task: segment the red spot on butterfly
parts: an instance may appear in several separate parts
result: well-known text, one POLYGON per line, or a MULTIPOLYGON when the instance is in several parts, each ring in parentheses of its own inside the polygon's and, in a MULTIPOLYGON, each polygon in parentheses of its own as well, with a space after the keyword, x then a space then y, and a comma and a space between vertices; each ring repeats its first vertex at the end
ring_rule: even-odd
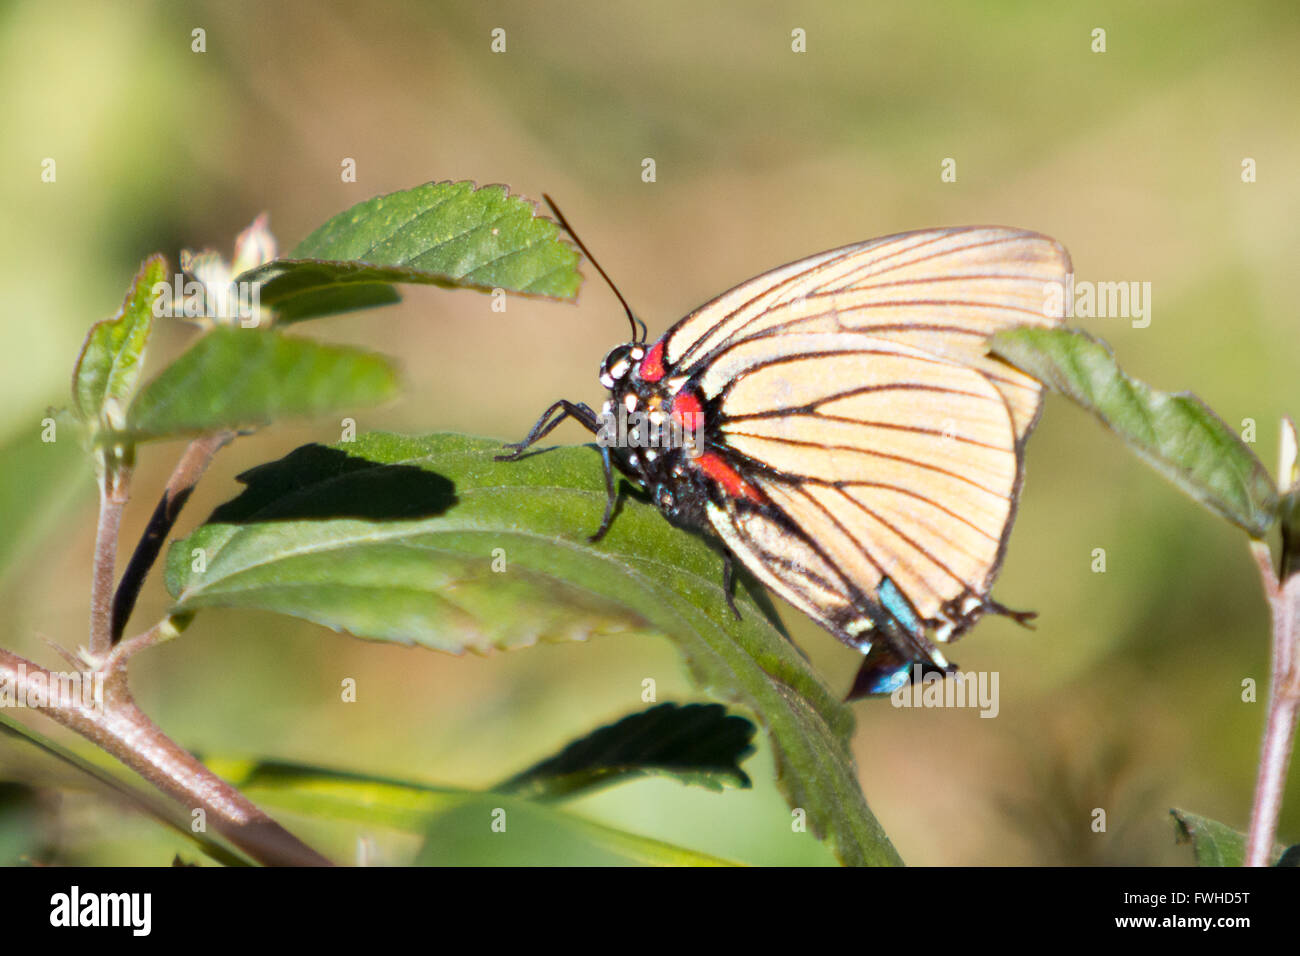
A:
MULTIPOLYGON (((767 502, 765 496, 745 479, 716 452, 705 452, 694 459, 694 464, 719 485, 733 498, 747 498, 759 504, 767 502)), ((674 397, 671 408, 672 415, 684 428, 693 431, 702 420, 704 413, 702 404, 697 394, 691 391, 682 391, 674 397)))
POLYGON ((765 503, 766 499, 760 491, 748 482, 718 454, 713 452, 706 452, 695 460, 696 465, 715 481, 733 498, 747 498, 759 504, 765 503))
POLYGON ((665 370, 663 362, 664 341, 660 340, 653 345, 642 361, 639 368, 639 375, 642 380, 648 382, 657 382, 665 376, 665 370))
POLYGON ((679 393, 674 397, 671 408, 672 414, 680 422, 687 427, 694 427, 695 423, 703 413, 703 408, 697 396, 692 392, 684 391, 679 393))

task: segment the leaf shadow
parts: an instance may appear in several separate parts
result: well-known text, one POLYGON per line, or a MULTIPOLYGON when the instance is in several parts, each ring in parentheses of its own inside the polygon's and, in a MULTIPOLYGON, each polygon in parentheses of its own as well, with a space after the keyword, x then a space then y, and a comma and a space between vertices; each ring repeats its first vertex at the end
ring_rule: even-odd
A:
POLYGON ((272 521, 343 519, 384 520, 411 520, 441 515, 457 502, 454 482, 443 475, 412 465, 378 463, 319 444, 306 444, 276 461, 257 466, 236 476, 247 487, 236 497, 214 509, 207 523, 243 524, 272 521))

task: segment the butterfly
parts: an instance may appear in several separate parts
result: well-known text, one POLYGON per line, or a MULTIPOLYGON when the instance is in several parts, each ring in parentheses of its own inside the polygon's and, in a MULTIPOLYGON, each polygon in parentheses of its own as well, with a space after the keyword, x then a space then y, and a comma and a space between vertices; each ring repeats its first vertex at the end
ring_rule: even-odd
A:
MULTIPOLYGON (((608 502, 595 541, 609 528, 615 508, 614 468, 645 492, 671 522, 717 536, 725 547, 724 590, 731 603, 731 557, 784 599, 864 657, 848 698, 887 694, 917 678, 954 671, 938 647, 963 635, 985 613, 1003 614, 1024 623, 1035 615, 1008 609, 989 596, 1003 558, 1023 478, 1023 447, 1041 412, 1042 384, 988 353, 987 337, 1011 326, 1058 326, 1070 258, 1059 242, 1034 232, 1004 227, 956 227, 906 232, 823 252, 752 278, 690 313, 652 343, 616 287, 633 327, 632 341, 611 349, 600 367, 600 382, 611 393, 599 415, 583 403, 556 402, 502 459, 515 459, 569 417, 599 436, 608 502)), ((607 282, 607 277, 552 203, 552 211, 607 282)))

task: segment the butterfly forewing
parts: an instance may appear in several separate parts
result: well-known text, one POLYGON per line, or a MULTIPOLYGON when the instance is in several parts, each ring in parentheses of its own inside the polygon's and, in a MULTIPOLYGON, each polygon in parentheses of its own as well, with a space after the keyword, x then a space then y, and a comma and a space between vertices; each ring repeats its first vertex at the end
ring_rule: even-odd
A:
POLYGON ((1071 269, 1068 254, 1057 241, 1033 232, 996 226, 918 231, 870 241, 823 253, 759 276, 724 294, 683 319, 666 335, 666 360, 681 368, 708 364, 716 351, 743 339, 813 332, 860 331, 952 359, 984 374, 1007 400, 1018 438, 1023 439, 1037 418, 1042 389, 1034 379, 987 355, 987 337, 1015 325, 1059 325, 1064 282, 1071 269))

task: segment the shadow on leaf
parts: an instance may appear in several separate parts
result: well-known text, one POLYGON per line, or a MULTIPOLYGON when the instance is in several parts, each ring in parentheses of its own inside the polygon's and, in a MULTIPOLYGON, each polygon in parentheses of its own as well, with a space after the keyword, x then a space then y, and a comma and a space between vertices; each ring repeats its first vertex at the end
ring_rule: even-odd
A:
POLYGON ((253 468, 237 476, 247 486, 241 494, 214 510, 208 523, 247 524, 255 522, 349 518, 372 520, 409 520, 440 515, 456 503, 455 484, 445 476, 411 465, 379 463, 318 444, 304 445, 281 459, 253 468))

